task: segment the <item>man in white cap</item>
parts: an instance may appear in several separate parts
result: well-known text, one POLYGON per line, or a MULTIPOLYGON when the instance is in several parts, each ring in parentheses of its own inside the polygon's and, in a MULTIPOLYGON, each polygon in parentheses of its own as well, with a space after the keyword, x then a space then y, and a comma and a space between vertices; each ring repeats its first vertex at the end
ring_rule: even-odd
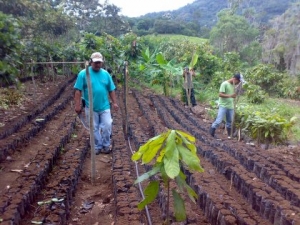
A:
MULTIPOLYGON (((89 70, 93 94, 93 108, 94 126, 95 148, 96 154, 103 153, 110 153, 110 138, 112 126, 112 119, 110 109, 110 105, 109 96, 112 102, 112 106, 114 110, 118 110, 118 105, 116 100, 115 89, 116 88, 112 79, 108 72, 102 68, 103 64, 103 57, 100 52, 96 52, 91 55, 89 70)), ((75 112, 80 114, 82 109, 82 98, 85 102, 85 112, 87 116, 89 113, 89 106, 88 89, 86 77, 86 71, 85 69, 79 72, 76 82, 74 86, 75 90, 75 94, 74 98, 75 102, 75 112)))

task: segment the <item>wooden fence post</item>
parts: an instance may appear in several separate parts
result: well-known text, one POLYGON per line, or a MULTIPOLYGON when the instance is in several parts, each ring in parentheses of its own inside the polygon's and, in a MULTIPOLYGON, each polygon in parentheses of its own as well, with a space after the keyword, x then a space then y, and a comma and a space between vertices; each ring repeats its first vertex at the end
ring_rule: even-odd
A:
POLYGON ((92 88, 89 71, 89 65, 88 60, 85 65, 86 71, 86 76, 88 88, 89 104, 89 119, 90 137, 91 155, 91 179, 93 186, 95 183, 95 147, 94 134, 94 130, 93 111, 93 97, 92 88))

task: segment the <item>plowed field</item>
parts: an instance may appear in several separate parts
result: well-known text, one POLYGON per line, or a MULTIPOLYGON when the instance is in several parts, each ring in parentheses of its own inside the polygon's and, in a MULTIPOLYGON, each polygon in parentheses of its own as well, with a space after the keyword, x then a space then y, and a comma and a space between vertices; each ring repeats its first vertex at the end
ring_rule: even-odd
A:
POLYGON ((94 185, 91 184, 91 161, 88 131, 84 128, 73 109, 73 87, 75 77, 71 78, 60 77, 54 82, 41 83, 37 81, 36 89, 31 82, 25 82, 24 99, 20 105, 5 110, 0 108, 0 118, 2 126, 0 130, 0 216, 1 224, 10 225, 48 224, 71 225, 81 224, 90 225, 161 224, 166 216, 165 206, 167 193, 162 188, 158 199, 145 210, 139 211, 136 206, 142 198, 140 191, 144 186, 132 185, 137 176, 145 172, 150 168, 131 161, 131 154, 150 138, 169 129, 179 129, 196 136, 198 153, 204 173, 186 174, 189 183, 198 194, 197 205, 186 198, 187 221, 180 223, 174 222, 171 209, 171 224, 209 224, 232 225, 236 224, 263 225, 292 225, 300 224, 300 184, 299 149, 280 148, 264 150, 233 139, 229 140, 218 131, 221 140, 213 139, 207 132, 210 125, 187 109, 178 100, 153 94, 149 91, 130 90, 128 94, 126 116, 123 90, 117 91, 120 110, 113 113, 112 153, 96 155, 96 180, 94 185), (128 132, 124 131, 128 123, 128 132))

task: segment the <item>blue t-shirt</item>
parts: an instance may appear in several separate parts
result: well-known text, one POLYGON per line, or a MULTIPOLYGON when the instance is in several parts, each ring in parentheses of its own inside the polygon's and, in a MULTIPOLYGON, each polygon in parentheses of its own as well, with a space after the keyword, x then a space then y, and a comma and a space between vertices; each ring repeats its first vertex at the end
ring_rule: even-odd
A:
MULTIPOLYGON (((97 72, 93 70, 91 66, 89 68, 90 77, 92 86, 93 100, 93 111, 97 112, 101 112, 105 110, 110 109, 109 95, 109 91, 110 92, 115 90, 115 86, 111 77, 107 71, 103 69, 101 69, 97 72)), ((77 78, 74 88, 80 90, 82 93, 82 97, 85 101, 87 107, 89 107, 88 89, 86 77, 86 71, 85 69, 81 71, 80 71, 77 78)))

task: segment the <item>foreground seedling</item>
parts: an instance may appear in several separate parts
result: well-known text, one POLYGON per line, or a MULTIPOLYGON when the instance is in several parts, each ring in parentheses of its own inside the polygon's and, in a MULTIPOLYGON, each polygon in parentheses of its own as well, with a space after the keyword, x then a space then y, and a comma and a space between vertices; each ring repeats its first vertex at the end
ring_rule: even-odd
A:
POLYGON ((149 141, 139 148, 137 152, 133 154, 132 159, 133 161, 142 160, 142 164, 153 164, 152 169, 136 179, 135 184, 139 183, 153 176, 155 180, 151 180, 144 191, 145 199, 138 204, 138 208, 141 210, 148 204, 154 201, 159 193, 161 176, 164 186, 167 191, 167 197, 166 212, 167 212, 165 224, 169 224, 170 183, 173 179, 178 187, 172 189, 173 204, 175 217, 177 221, 182 221, 186 220, 186 214, 184 201, 181 195, 187 193, 190 199, 195 203, 197 196, 195 192, 186 182, 186 177, 182 169, 184 168, 192 172, 202 172, 204 171, 200 164, 200 160, 197 155, 197 150, 195 144, 195 138, 187 133, 177 130, 168 130, 168 131, 150 139, 149 141))

